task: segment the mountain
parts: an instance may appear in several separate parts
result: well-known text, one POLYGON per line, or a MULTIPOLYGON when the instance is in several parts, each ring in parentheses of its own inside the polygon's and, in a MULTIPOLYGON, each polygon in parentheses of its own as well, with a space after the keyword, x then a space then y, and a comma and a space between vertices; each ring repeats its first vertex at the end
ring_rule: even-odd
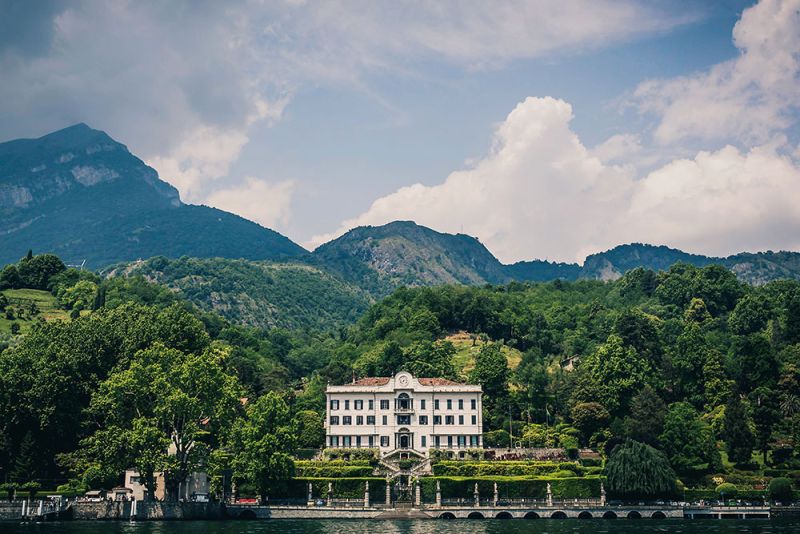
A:
POLYGON ((84 124, 78 124, 37 139, 20 139, 0 144, 0 265, 15 261, 30 249, 39 252, 54 252, 71 264, 86 260, 87 267, 100 267, 116 262, 160 255, 262 259, 296 258, 308 254, 305 250, 280 234, 233 214, 209 207, 183 204, 175 188, 160 179, 156 171, 128 151, 127 147, 107 135, 84 124))
POLYGON ((369 295, 359 288, 342 281, 323 270, 305 264, 218 258, 189 258, 169 259, 162 256, 147 260, 117 265, 103 271, 106 276, 131 276, 140 275, 151 281, 168 287, 206 311, 213 311, 233 322, 257 327, 308 328, 320 329, 335 328, 354 323, 372 302, 369 295))
POLYGON ((462 234, 449 234, 437 232, 409 221, 396 221, 382 226, 366 226, 353 229, 336 239, 317 248, 312 255, 314 263, 335 272, 345 280, 355 284, 377 296, 381 296, 402 285, 418 286, 460 283, 472 285, 490 283, 501 283, 509 281, 503 266, 476 238, 462 234))
POLYGON ((699 267, 714 263, 721 263, 721 259, 687 253, 682 251, 664 246, 658 246, 636 243, 620 245, 602 253, 594 254, 587 257, 580 272, 579 277, 584 278, 606 280, 613 280, 618 278, 628 271, 638 267, 643 267, 658 271, 668 270, 675 263, 688 263, 699 267))

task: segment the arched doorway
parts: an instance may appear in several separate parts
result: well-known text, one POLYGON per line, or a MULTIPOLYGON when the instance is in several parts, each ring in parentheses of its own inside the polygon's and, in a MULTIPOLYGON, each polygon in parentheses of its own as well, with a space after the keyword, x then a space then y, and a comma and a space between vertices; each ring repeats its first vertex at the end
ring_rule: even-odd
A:
POLYGON ((405 449, 409 448, 409 435, 407 434, 400 434, 399 439, 399 447, 403 449, 405 449))
POLYGON ((579 519, 590 519, 593 517, 591 513, 587 511, 582 511, 578 516, 579 519))

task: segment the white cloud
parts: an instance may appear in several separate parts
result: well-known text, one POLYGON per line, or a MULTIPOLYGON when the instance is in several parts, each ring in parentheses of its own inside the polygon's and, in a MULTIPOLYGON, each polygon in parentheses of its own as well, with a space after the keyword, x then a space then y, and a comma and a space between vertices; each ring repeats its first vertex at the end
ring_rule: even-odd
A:
POLYGON ((284 181, 277 183, 272 183, 252 177, 246 177, 243 184, 216 191, 209 196, 206 201, 209 205, 228 211, 236 213, 244 217, 257 222, 263 226, 271 228, 288 225, 291 213, 291 203, 294 186, 293 181, 284 181))
POLYGON ((730 145, 714 152, 700 152, 693 158, 674 161, 637 180, 630 167, 609 166, 585 148, 568 126, 573 114, 568 103, 551 98, 528 98, 517 106, 497 128, 489 153, 472 168, 452 173, 442 184, 433 186, 412 185, 375 201, 366 213, 343 223, 336 233, 313 238, 311 246, 318 245, 358 225, 380 225, 398 219, 410 219, 441 231, 463 231, 476 236, 504 262, 535 258, 580 262, 588 254, 626 242, 643 241, 714 254, 728 254, 746 249, 800 249, 800 169, 791 158, 780 153, 787 143, 783 137, 743 153, 730 145))
POLYGON ((634 93, 635 103, 641 111, 655 113, 659 121, 654 133, 659 143, 671 143, 684 139, 732 139, 752 143, 766 142, 775 131, 785 129, 795 120, 800 103, 800 0, 763 0, 758 4, 745 10, 733 30, 733 42, 741 53, 737 58, 716 65, 707 71, 688 76, 665 80, 650 80, 639 85, 634 93))
POLYGON ((109 132, 155 166, 165 180, 175 183, 187 200, 201 200, 214 189, 247 144, 251 125, 262 120, 276 120, 298 86, 322 84, 349 84, 381 101, 384 96, 366 86, 365 74, 386 70, 396 74, 413 71, 418 61, 439 61, 465 68, 497 65, 511 60, 558 52, 575 52, 665 30, 695 18, 693 14, 676 16, 635 0, 501 1, 395 2, 351 1, 309 2, 141 2, 80 0, 46 9, 15 10, 15 21, 0 38, 0 137, 9 138, 41 134, 80 121, 109 132))

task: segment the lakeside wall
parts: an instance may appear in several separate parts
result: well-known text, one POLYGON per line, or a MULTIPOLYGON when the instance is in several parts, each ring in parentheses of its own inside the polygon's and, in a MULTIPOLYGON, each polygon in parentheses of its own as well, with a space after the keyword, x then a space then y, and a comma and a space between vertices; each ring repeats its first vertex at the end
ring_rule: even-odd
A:
MULTIPOLYGON (((147 502, 141 501, 136 503, 136 512, 135 519, 142 520, 176 520, 199 519, 219 519, 223 517, 222 507, 218 504, 213 503, 163 502, 147 502)), ((71 504, 72 518, 76 520, 130 520, 132 502, 81 502, 71 504)))

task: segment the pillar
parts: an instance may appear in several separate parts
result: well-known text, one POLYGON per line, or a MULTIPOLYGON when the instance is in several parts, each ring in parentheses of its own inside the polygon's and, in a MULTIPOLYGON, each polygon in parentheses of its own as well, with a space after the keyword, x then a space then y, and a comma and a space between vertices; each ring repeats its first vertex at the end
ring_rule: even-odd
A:
POLYGON ((368 508, 370 504, 369 487, 369 481, 366 481, 365 483, 364 504, 364 508, 368 508))
POLYGON ((307 485, 307 501, 310 505, 311 504, 313 500, 313 490, 312 483, 309 482, 307 485))
POLYGON ((480 505, 480 496, 479 491, 478 484, 476 481, 474 488, 474 495, 475 507, 479 507, 480 505))
POLYGON ((415 488, 415 504, 418 508, 421 504, 421 489, 420 482, 419 478, 416 479, 415 488))
POLYGON ((499 497, 498 487, 496 481, 494 484, 493 502, 493 506, 497 506, 498 505, 499 497))
POLYGON ((391 483, 389 477, 387 476, 386 484, 385 497, 385 502, 386 506, 390 506, 391 504, 391 483))
POLYGON ((441 508, 442 504, 442 500, 440 482, 438 479, 436 482, 436 506, 441 508))

